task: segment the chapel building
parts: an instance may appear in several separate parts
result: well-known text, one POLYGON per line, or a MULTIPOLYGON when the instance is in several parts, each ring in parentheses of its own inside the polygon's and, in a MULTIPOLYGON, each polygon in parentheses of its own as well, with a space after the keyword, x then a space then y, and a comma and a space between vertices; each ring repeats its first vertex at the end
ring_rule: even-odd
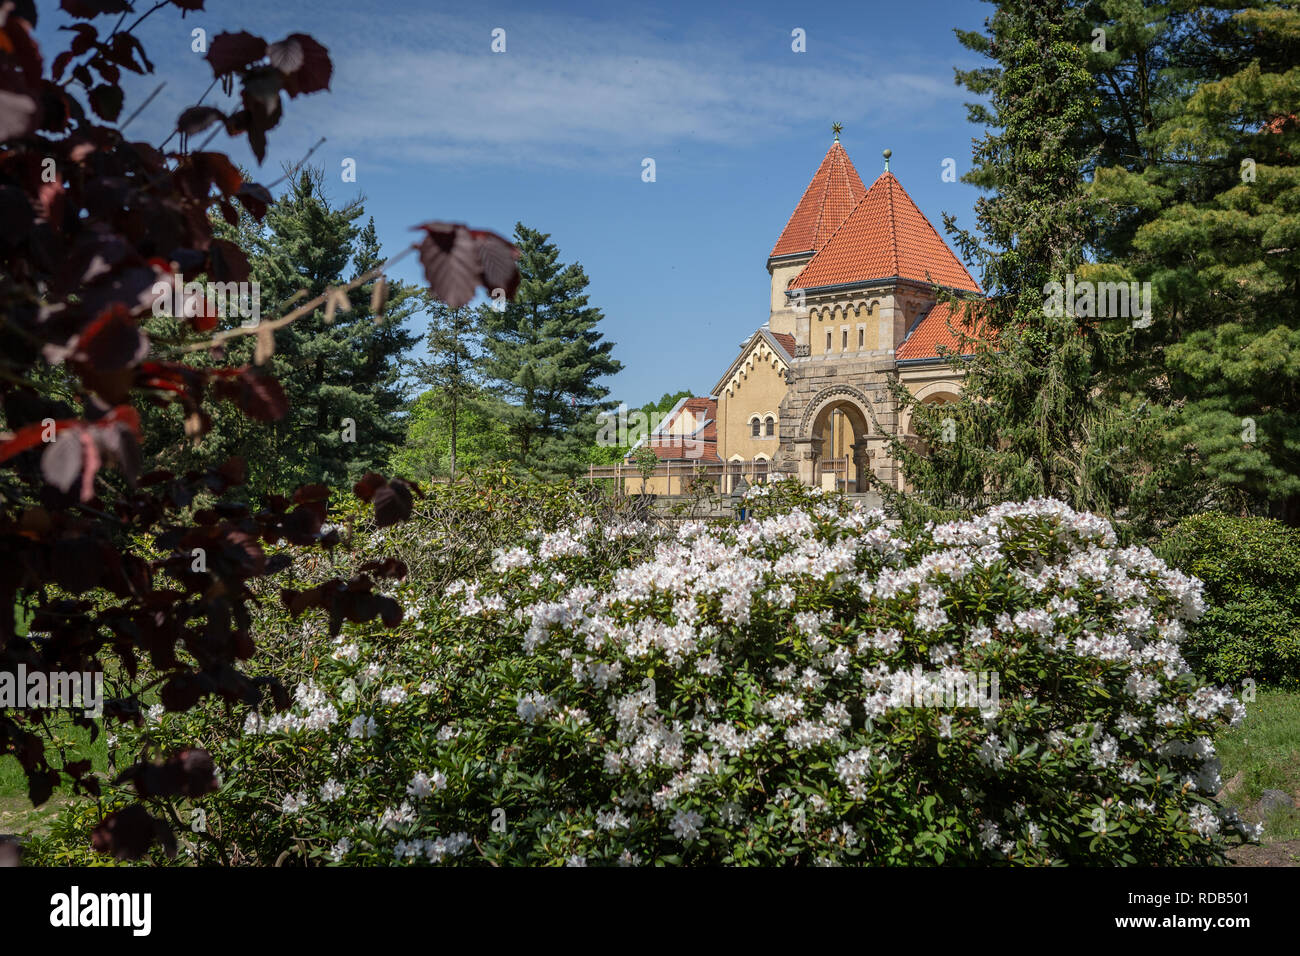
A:
POLYGON ((938 289, 964 298, 981 296, 981 289, 889 169, 890 152, 885 150, 885 170, 867 187, 840 143, 838 133, 766 260, 771 292, 769 317, 744 342, 708 395, 682 400, 648 441, 662 467, 645 489, 656 494, 680 494, 692 465, 707 464, 711 473, 722 472, 721 490, 728 493, 741 475, 751 482, 778 471, 797 475, 805 484, 854 492, 867 491, 866 472, 900 489, 905 479, 885 444, 887 435, 910 436, 910 409, 899 409, 886 381, 892 374, 922 403, 954 402, 962 379, 944 356, 959 348, 962 307, 938 299, 938 289))

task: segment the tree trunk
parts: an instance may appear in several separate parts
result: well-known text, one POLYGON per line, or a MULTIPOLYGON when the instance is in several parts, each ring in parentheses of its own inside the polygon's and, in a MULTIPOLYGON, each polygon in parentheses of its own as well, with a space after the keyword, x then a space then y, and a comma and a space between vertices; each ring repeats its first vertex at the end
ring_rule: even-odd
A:
POLYGON ((450 480, 454 483, 456 475, 457 431, 457 414, 458 400, 457 396, 453 393, 451 405, 450 457, 450 480))

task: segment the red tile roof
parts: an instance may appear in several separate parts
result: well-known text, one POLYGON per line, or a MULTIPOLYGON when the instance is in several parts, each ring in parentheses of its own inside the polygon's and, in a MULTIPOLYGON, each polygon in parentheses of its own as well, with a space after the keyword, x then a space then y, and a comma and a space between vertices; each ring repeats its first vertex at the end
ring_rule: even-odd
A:
POLYGON ((896 353, 896 361, 940 358, 938 348, 942 347, 950 353, 957 352, 961 346, 959 337, 954 331, 979 338, 980 332, 977 324, 972 328, 961 305, 949 302, 939 302, 916 324, 896 353))
POLYGON ((771 333, 772 337, 778 342, 790 357, 795 356, 796 340, 793 335, 786 333, 771 333))
POLYGON ((934 282, 950 288, 978 292, 980 288, 892 174, 884 172, 808 264, 790 284, 790 288, 814 288, 897 276, 922 282, 934 282))
POLYGON ((717 462, 721 460, 717 453, 715 441, 688 440, 684 443, 675 439, 672 443, 653 443, 648 446, 661 461, 717 462))
MULTIPOLYGON (((687 399, 681 411, 689 411, 693 416, 696 423, 705 422, 704 429, 695 437, 707 441, 716 441, 717 434, 716 429, 717 401, 710 397, 692 397, 687 399)), ((665 421, 662 426, 665 431, 672 422, 665 421)))
POLYGON ((866 188, 843 147, 836 141, 830 148, 795 209, 771 253, 773 257, 819 249, 867 192, 866 188))
POLYGON ((1261 131, 1266 131, 1270 133, 1277 134, 1283 133, 1289 126, 1295 126, 1297 123, 1297 114, 1294 113, 1290 114, 1280 114, 1264 124, 1261 131))

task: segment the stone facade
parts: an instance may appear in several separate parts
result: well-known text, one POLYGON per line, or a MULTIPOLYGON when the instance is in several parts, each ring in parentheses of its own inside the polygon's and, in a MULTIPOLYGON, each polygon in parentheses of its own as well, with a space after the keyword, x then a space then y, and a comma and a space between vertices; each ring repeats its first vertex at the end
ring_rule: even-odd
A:
POLYGON ((906 409, 901 415, 889 382, 894 377, 922 401, 955 400, 961 381, 942 357, 900 365, 896 354, 909 333, 937 302, 924 288, 907 282, 891 286, 847 291, 810 300, 803 310, 772 316, 768 326, 756 332, 714 390, 718 403, 718 455, 724 462, 768 459, 771 471, 797 475, 806 484, 863 492, 868 486, 858 478, 867 468, 881 481, 895 487, 903 486, 902 474, 886 446, 887 436, 908 435, 911 415, 906 409), (763 421, 774 406, 778 410, 777 440, 753 438, 749 424, 757 416, 763 421), (766 334, 774 324, 793 329, 793 349, 782 349, 766 334), (840 462, 832 473, 823 467, 829 462, 840 462))
POLYGON ((978 297, 979 287, 887 168, 867 190, 836 138, 767 261, 771 294, 768 320, 747 339, 706 400, 716 403, 716 459, 725 470, 721 491, 731 491, 738 462, 753 477, 778 472, 796 475, 807 484, 860 493, 868 490, 867 473, 889 486, 905 488, 905 477, 887 447, 889 438, 910 436, 910 410, 899 408, 890 382, 897 381, 922 403, 955 401, 962 378, 945 356, 961 344, 955 323, 965 322, 966 310, 949 299, 978 297))

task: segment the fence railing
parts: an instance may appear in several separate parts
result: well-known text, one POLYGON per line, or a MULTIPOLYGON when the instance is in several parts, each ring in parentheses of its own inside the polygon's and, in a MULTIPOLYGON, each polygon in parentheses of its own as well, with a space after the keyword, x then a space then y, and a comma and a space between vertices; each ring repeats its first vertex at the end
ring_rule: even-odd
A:
POLYGON ((767 481, 773 473, 770 463, 764 461, 726 462, 684 462, 662 461, 652 471, 645 475, 633 464, 624 462, 605 466, 589 465, 588 476, 592 481, 612 479, 621 492, 636 494, 641 491, 643 477, 647 491, 658 494, 686 494, 704 487, 711 487, 727 494, 733 489, 737 479, 743 477, 747 484, 767 481))
MULTIPOLYGON (((590 480, 613 480, 618 491, 632 494, 641 493, 643 477, 645 489, 650 493, 666 495, 688 494, 704 487, 711 487, 724 494, 731 492, 741 476, 750 485, 767 481, 776 472, 768 461, 686 462, 660 461, 653 471, 645 475, 633 464, 625 462, 604 466, 590 465, 587 473, 590 480)), ((849 457, 820 460, 818 470, 820 475, 835 474, 837 484, 842 487, 847 483, 849 457)))

